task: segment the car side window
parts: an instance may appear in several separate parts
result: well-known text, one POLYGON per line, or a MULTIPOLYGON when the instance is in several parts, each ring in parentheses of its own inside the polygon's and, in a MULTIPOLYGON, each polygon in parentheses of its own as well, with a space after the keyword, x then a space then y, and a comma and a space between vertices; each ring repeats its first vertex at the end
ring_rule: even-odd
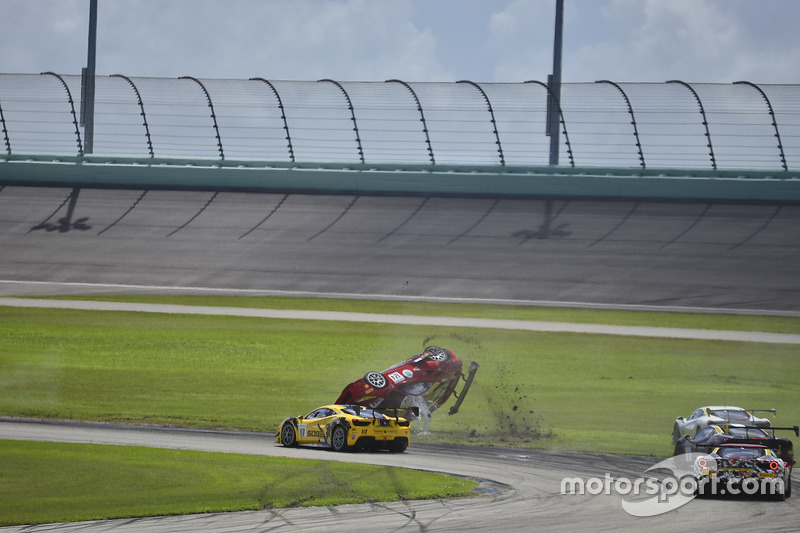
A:
POLYGON ((703 415, 703 410, 701 409, 699 409, 690 415, 689 420, 693 420, 703 415))
POLYGON ((701 440, 705 439, 709 437, 714 433, 717 431, 712 427, 706 427, 698 432, 694 439, 695 440, 701 440))

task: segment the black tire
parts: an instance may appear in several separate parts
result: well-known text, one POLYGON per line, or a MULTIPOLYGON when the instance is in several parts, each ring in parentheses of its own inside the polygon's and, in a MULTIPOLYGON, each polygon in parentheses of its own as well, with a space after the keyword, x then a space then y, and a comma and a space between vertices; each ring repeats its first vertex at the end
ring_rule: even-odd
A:
POLYGON ((683 443, 679 441, 675 446, 673 456, 675 456, 682 455, 686 453, 685 447, 683 443))
POLYGON ((389 445, 389 451, 392 453, 403 453, 407 448, 409 443, 407 438, 403 437, 398 437, 393 440, 389 445))
POLYGON ((698 481, 697 486, 695 490, 695 496, 698 498, 705 498, 709 496, 709 491, 707 487, 705 482, 703 484, 704 478, 699 478, 698 481))
POLYGON ((678 425, 676 422, 674 425, 672 438, 673 442, 673 445, 677 444, 680 439, 681 439, 682 435, 680 434, 680 430, 678 425))
POLYGON ((384 375, 378 372, 372 371, 367 373, 364 377, 365 382, 371 386, 376 389, 383 389, 388 385, 388 381, 384 375))
POLYGON ((334 428, 331 434, 331 445, 334 451, 340 452, 346 450, 347 446, 347 432, 343 426, 339 425, 334 428))
POLYGON ((776 485, 776 491, 773 498, 778 501, 784 501, 791 497, 791 477, 789 477, 784 485, 782 492, 778 492, 776 485))
POLYGON ((440 363, 444 363, 450 360, 450 354, 445 350, 439 347, 435 346, 429 346, 424 350, 429 353, 428 358, 432 361, 440 363))
POLYGON ((281 429, 281 443, 286 447, 292 447, 297 446, 296 432, 294 426, 290 422, 286 422, 281 429))

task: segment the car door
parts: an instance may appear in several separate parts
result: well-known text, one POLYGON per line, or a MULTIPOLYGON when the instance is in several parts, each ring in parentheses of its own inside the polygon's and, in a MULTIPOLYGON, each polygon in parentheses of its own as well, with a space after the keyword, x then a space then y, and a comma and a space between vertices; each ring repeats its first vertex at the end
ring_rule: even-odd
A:
POLYGON ((683 433, 689 435, 695 435, 700 428, 701 430, 701 423, 705 416, 705 409, 700 408, 690 415, 685 424, 683 433))
POLYGON ((307 416, 298 421, 298 443, 304 444, 319 443, 325 443, 327 439, 327 431, 326 427, 336 415, 335 411, 329 408, 319 408, 311 413, 307 416))

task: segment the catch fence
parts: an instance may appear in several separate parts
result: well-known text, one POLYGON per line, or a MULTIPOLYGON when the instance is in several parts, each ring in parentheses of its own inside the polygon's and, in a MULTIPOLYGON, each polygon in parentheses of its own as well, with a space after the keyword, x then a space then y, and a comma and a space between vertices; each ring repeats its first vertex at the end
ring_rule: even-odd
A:
MULTIPOLYGON (((97 155, 154 158, 248 160, 303 163, 541 166, 549 165, 550 138, 547 134, 549 89, 545 83, 411 82, 393 79, 384 82, 290 81, 261 78, 243 79, 154 78, 114 75, 96 77, 92 153, 97 155)), ((686 169, 796 171, 800 166, 800 85, 758 85, 747 81, 728 84, 694 84, 676 80, 663 83, 619 83, 605 80, 592 83, 564 83, 556 106, 560 131, 560 166, 686 169)), ((81 76, 46 74, 0 74, 0 154, 86 155, 81 76)))

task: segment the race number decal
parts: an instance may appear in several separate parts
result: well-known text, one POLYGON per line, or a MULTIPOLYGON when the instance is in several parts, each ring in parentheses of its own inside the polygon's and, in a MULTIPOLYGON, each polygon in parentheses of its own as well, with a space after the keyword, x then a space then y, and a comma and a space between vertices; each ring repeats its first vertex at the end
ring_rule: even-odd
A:
POLYGON ((404 376, 400 373, 398 372, 394 372, 388 375, 388 377, 395 383, 397 383, 405 380, 404 376))
POLYGON ((298 433, 300 438, 306 438, 307 434, 307 424, 298 424, 298 433))

